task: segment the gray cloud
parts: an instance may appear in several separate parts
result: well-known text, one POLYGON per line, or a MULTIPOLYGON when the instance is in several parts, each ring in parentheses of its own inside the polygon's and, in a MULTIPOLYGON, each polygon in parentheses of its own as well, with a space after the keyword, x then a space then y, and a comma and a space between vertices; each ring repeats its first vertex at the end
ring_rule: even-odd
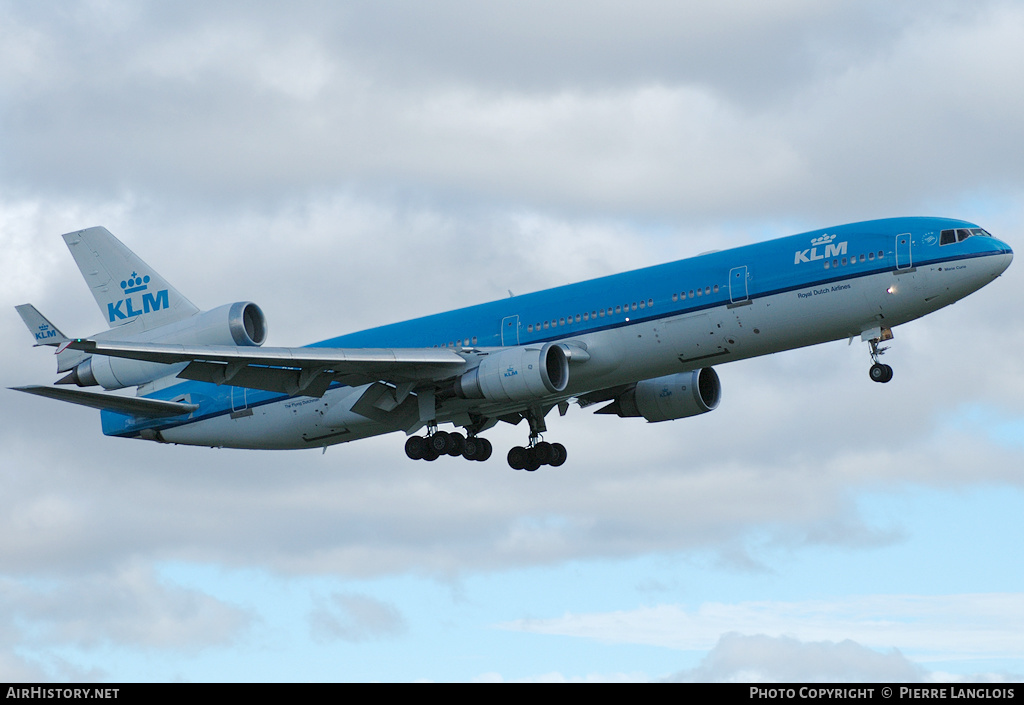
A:
POLYGON ((598 4, 582 17, 569 6, 475 8, 456 5, 303 5, 288 19, 278 10, 209 9, 88 11, 42 14, 17 6, 9 11, 14 38, 0 86, 7 108, 0 119, 6 132, 19 135, 2 146, 4 182, 9 193, 100 197, 125 191, 200 208, 286 203, 309 192, 355 187, 364 192, 468 203, 530 204, 549 209, 720 221, 723 217, 784 216, 796 210, 836 218, 890 214, 903 203, 930 203, 974 187, 1019 184, 1020 105, 1002 87, 1024 68, 1016 30, 1024 20, 1016 5, 989 2, 967 16, 938 7, 884 14, 871 2, 821 9, 801 1, 768 10, 755 3, 735 3, 712 10, 655 2, 644 8, 598 4), (773 100, 742 102, 759 91, 773 100))
POLYGON ((354 643, 395 637, 404 633, 408 628, 405 620, 401 613, 393 606, 369 596, 349 593, 332 595, 329 602, 316 607, 309 616, 311 630, 314 637, 320 640, 330 640, 337 639, 354 643))
POLYGON ((15 618, 18 623, 30 627, 14 627, 13 634, 19 634, 34 649, 47 644, 72 644, 83 646, 114 643, 152 649, 195 649, 227 643, 236 638, 250 620, 242 611, 207 595, 161 582, 147 568, 121 569, 115 574, 78 575, 74 580, 60 580, 42 588, 9 579, 4 581, 2 592, 4 613, 15 618))

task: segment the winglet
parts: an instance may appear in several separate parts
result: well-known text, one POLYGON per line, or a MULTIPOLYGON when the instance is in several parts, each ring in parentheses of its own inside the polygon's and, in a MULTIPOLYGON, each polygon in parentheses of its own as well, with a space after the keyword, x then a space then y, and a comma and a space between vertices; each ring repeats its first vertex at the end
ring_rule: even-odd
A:
POLYGON ((35 346, 59 346, 66 343, 70 340, 38 311, 32 304, 23 304, 15 307, 29 331, 35 339, 35 346))

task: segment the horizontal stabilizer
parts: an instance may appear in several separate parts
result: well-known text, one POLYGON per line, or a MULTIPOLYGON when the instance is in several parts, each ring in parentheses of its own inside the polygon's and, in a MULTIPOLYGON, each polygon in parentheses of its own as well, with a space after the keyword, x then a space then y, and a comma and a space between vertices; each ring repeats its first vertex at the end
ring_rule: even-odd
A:
POLYGON ((70 340, 51 323, 31 304, 23 304, 15 307, 29 331, 35 339, 35 346, 56 346, 70 340))
POLYGON ((14 390, 99 409, 142 417, 170 417, 188 414, 197 409, 199 405, 134 397, 126 397, 117 395, 37 385, 12 388, 14 390))

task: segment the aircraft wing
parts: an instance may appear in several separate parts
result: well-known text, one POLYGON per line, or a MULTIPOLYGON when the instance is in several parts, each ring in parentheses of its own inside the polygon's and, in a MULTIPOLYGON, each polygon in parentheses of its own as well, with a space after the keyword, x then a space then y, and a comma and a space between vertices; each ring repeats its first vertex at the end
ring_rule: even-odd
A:
POLYGON ((187 362, 188 366, 178 374, 180 378, 290 394, 320 397, 334 381, 353 386, 381 381, 402 385, 453 376, 467 367, 467 360, 450 349, 432 348, 361 348, 357 349, 314 347, 289 348, 113 342, 77 338, 67 346, 91 354, 168 364, 187 362))

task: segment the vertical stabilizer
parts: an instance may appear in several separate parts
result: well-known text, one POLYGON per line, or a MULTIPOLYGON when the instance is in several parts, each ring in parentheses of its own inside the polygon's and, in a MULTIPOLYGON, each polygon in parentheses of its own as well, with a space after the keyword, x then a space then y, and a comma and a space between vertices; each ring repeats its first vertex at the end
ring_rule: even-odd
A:
POLYGON ((199 309, 183 296, 161 276, 103 227, 95 227, 62 235, 110 328, 136 323, 135 329, 148 330, 186 318, 198 313, 199 309))

